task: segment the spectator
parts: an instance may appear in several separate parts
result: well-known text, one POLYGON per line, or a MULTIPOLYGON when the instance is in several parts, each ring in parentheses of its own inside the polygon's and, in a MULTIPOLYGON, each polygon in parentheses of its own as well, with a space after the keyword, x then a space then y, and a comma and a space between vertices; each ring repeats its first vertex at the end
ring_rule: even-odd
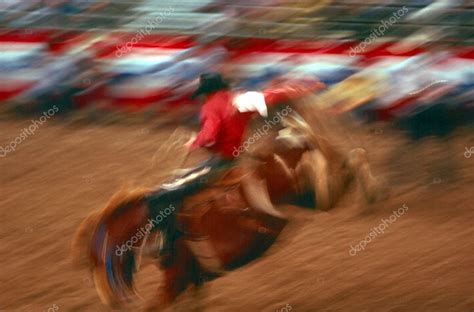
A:
POLYGON ((63 26, 65 23, 68 24, 83 20, 87 17, 87 14, 94 13, 108 6, 111 0, 43 0, 45 5, 47 6, 55 12, 54 22, 58 27, 63 26))

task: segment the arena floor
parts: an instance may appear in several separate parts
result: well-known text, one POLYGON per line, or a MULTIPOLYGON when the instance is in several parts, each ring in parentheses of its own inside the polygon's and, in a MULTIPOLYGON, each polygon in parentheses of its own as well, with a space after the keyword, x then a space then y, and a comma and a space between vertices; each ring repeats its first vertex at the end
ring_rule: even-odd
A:
MULTIPOLYGON (((376 174, 385 176, 391 187, 391 198, 373 206, 370 213, 358 206, 355 193, 348 194, 331 212, 321 212, 291 207, 281 207, 291 221, 276 244, 260 259, 206 285, 205 311, 285 311, 285 306, 296 312, 325 311, 404 311, 437 312, 451 311, 474 312, 474 157, 464 157, 465 147, 474 146, 474 134, 460 130, 447 140, 427 139, 411 145, 398 133, 388 127, 374 128, 364 131, 359 140, 367 148, 376 174), (407 210, 360 251, 351 256, 350 250, 401 206, 407 210)), ((74 268, 68 258, 70 241, 80 222, 93 210, 103 206, 114 192, 125 185, 152 185, 158 183, 163 175, 179 163, 178 157, 171 157, 151 170, 151 160, 158 147, 169 139, 173 129, 157 130, 148 125, 82 125, 50 119, 19 144, 14 151, 0 159, 0 252, 0 311, 109 311, 101 303, 87 272, 74 268)), ((0 143, 3 147, 20 135, 31 123, 30 119, 0 121, 0 143)), ((161 275, 149 262, 139 274, 139 285, 145 298, 151 298, 161 275)), ((190 295, 183 295, 176 306, 178 311, 190 311, 195 305, 190 295)), ((198 154, 188 161, 190 165, 204 154, 198 154)))

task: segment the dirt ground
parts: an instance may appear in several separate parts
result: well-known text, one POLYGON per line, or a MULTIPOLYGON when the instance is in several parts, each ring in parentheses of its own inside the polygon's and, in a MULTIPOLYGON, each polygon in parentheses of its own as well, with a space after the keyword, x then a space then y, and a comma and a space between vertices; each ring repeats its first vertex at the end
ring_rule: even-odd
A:
MULTIPOLYGON (((358 140, 367 149, 376 174, 384 176, 391 187, 390 199, 372 206, 370 212, 361 208, 354 192, 350 193, 330 212, 321 212, 293 207, 281 207, 291 220, 276 244, 260 259, 206 285, 205 311, 302 311, 359 311, 363 312, 396 311, 474 311, 474 157, 464 157, 465 147, 474 146, 474 134, 466 130, 457 132, 446 140, 427 139, 411 145, 397 132, 385 127, 372 126, 358 140), (395 220, 367 243, 364 250, 351 253, 351 247, 358 244, 386 219, 395 220), (406 206, 404 213, 395 218, 392 212, 406 206)), ((91 211, 104 205, 112 194, 124 185, 153 185, 162 179, 162 174, 174 168, 179 162, 178 157, 171 157, 151 169, 153 155, 160 145, 169 142, 173 129, 157 130, 150 125, 80 125, 50 119, 18 145, 15 150, 0 158, 0 311, 109 311, 101 303, 87 272, 73 268, 68 257, 70 243, 77 226, 91 211)), ((30 119, 14 120, 0 120, 0 146, 4 147, 21 134, 22 129, 31 125, 30 119)), ((160 273, 151 265, 147 265, 139 275, 139 284, 145 298, 149 298, 160 281, 160 273)), ((185 294, 176 306, 176 311, 188 311, 195 305, 191 295, 185 294)), ((189 165, 200 158, 202 154, 188 160, 189 165)))

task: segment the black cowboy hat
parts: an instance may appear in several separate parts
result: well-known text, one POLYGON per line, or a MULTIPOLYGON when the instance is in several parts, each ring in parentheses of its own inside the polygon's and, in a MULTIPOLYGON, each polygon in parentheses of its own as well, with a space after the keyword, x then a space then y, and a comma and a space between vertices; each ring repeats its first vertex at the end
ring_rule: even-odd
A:
POLYGON ((199 96, 204 94, 208 94, 223 89, 227 89, 229 86, 220 73, 214 72, 206 73, 200 75, 200 83, 198 89, 192 94, 191 98, 193 99, 199 96))

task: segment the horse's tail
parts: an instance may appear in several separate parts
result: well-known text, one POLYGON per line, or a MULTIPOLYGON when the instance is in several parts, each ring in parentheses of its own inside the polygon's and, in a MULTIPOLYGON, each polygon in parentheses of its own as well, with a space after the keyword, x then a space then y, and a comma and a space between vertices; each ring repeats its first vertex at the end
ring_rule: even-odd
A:
POLYGON ((90 260, 89 256, 90 252, 90 246, 89 242, 91 241, 96 225, 99 220, 101 215, 101 211, 97 210, 90 213, 84 221, 82 221, 74 236, 73 241, 71 247, 71 256, 73 263, 79 267, 90 267, 90 260))
POLYGON ((85 264, 90 270, 93 275, 95 284, 101 300, 110 306, 116 306, 130 301, 136 294, 133 283, 133 276, 138 264, 137 258, 140 254, 141 249, 152 227, 148 226, 149 212, 144 198, 149 189, 136 189, 130 191, 122 190, 114 195, 103 210, 91 213, 81 224, 76 233, 72 246, 72 255, 76 264, 85 264))

